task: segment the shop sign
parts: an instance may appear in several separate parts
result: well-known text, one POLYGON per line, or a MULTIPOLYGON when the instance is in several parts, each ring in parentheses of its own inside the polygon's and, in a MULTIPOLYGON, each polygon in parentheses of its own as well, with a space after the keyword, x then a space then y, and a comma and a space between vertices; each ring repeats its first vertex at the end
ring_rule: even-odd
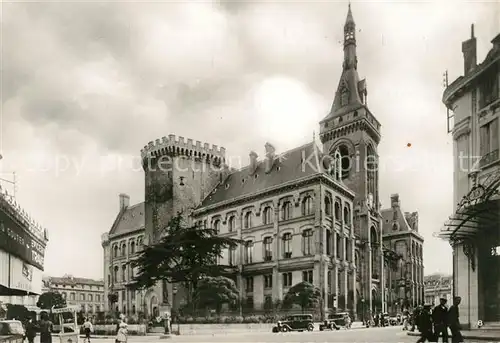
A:
POLYGON ((20 259, 14 256, 11 256, 10 261, 10 284, 9 288, 20 290, 32 293, 41 294, 42 276, 42 271, 26 263, 20 259))

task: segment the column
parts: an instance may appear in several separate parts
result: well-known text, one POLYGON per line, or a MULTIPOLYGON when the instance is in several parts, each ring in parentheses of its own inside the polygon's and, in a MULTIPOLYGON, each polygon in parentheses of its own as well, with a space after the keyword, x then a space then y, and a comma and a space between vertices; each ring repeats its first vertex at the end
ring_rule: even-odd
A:
POLYGON ((384 262, 383 248, 382 239, 382 234, 380 234, 380 244, 379 246, 380 248, 378 253, 380 254, 380 274, 379 279, 380 277, 380 283, 379 283, 381 290, 380 289, 381 303, 382 310, 383 312, 387 311, 385 292, 385 283, 384 262))
MULTIPOLYGON (((366 284, 367 291, 366 294, 369 300, 368 302, 369 310, 369 314, 371 317, 372 313, 373 304, 372 293, 372 267, 373 269, 372 262, 372 248, 370 243, 368 243, 368 270, 366 284)), ((365 303, 366 301, 366 296, 365 298, 365 303)))
POLYGON ((334 227, 333 229, 332 227, 333 247, 333 257, 334 257, 333 261, 335 262, 333 267, 332 274, 332 286, 334 290, 333 295, 334 293, 334 301, 333 305, 337 310, 338 308, 338 299, 339 295, 338 284, 338 276, 339 278, 338 272, 337 249, 339 248, 337 245, 337 236, 338 234, 334 227))
MULTIPOLYGON (((242 304, 244 300, 244 292, 245 290, 243 284, 242 270, 243 270, 242 266, 244 261, 243 250, 244 248, 242 244, 240 244, 239 249, 238 270, 238 274, 237 278, 238 282, 238 286, 240 294, 240 303, 239 308, 240 316, 242 316, 242 304)), ((238 238, 242 241, 243 214, 242 210, 241 212, 240 210, 239 217, 239 223, 237 231, 238 238)))
MULTIPOLYGON (((274 262, 273 269, 273 287, 272 289, 273 295, 272 294, 273 302, 281 299, 282 293, 281 279, 279 276, 279 270, 280 248, 279 221, 280 207, 279 202, 274 202, 274 215, 273 232, 274 230, 273 239, 273 243, 274 249, 273 258, 274 262)), ((274 309, 274 303, 273 306, 274 309)))
POLYGON ((351 256, 351 260, 352 266, 354 266, 352 273, 352 277, 353 305, 353 319, 354 321, 357 317, 357 285, 356 287, 357 279, 356 281, 357 275, 357 267, 359 267, 355 265, 355 241, 353 237, 351 236, 351 250, 350 252, 351 256))
POLYGON ((344 305, 344 309, 348 309, 348 277, 347 250, 347 238, 343 231, 343 240, 342 238, 343 244, 343 257, 342 255, 343 263, 343 267, 344 271, 343 278, 343 286, 344 290, 343 291, 345 301, 344 305))

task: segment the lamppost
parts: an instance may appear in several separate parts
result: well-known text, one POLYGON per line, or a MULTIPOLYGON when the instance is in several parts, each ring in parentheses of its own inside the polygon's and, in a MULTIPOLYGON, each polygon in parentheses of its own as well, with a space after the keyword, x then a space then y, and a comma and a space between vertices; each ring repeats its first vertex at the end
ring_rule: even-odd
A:
POLYGON ((369 322, 365 321, 365 299, 363 297, 360 299, 362 306, 362 322, 367 324, 366 325, 368 328, 368 323, 369 322))
POLYGON ((177 287, 175 286, 174 285, 172 292, 173 295, 172 304, 173 302, 172 307, 176 310, 175 314, 175 318, 177 325, 177 335, 180 335, 180 327, 179 318, 178 309, 176 305, 176 295, 178 291, 177 287))

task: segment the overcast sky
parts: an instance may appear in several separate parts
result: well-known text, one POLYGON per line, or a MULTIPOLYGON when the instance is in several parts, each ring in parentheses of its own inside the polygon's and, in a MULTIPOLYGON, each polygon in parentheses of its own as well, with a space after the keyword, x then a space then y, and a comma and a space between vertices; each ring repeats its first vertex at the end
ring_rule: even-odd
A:
MULTIPOLYGON (((311 140, 320 120, 328 113, 341 72, 343 27, 347 11, 347 2, 254 1, 246 3, 238 1, 215 5, 205 2, 148 3, 137 1, 108 3, 2 3, 3 50, 1 151, 4 157, 0 164, 3 178, 11 178, 14 170, 18 175, 17 201, 50 232, 50 237, 45 266, 47 274, 55 276, 67 273, 84 277, 103 278, 101 234, 110 229, 119 207, 118 193, 129 193, 132 204, 144 200, 144 174, 138 165, 113 163, 118 157, 130 162, 147 142, 171 133, 226 147, 229 155, 247 156, 251 149, 263 156, 265 141, 271 141, 281 152, 311 140)), ((426 272, 451 272, 450 245, 432 237, 452 211, 452 180, 451 137, 446 132, 446 112, 441 102, 443 72, 448 68, 451 81, 463 73, 461 42, 470 37, 470 24, 475 22, 478 41, 478 60, 482 61, 491 46, 490 41, 500 30, 500 14, 497 2, 449 1, 352 2, 352 8, 357 27, 359 74, 367 79, 369 108, 383 126, 379 152, 382 160, 390 158, 399 162, 382 169, 380 177, 381 199, 385 207, 389 205, 390 193, 399 193, 404 211, 419 211, 419 229, 425 238, 424 256, 426 272)))

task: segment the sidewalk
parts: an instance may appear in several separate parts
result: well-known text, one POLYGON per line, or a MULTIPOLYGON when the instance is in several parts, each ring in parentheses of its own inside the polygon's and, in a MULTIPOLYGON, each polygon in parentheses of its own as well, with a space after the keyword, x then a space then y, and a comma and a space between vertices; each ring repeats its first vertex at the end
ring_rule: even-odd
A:
MULTIPOLYGON (((462 335, 464 339, 473 340, 487 341, 494 342, 500 342, 500 330, 484 330, 478 329, 476 330, 465 330, 461 331, 462 335)), ((416 332, 408 332, 409 337, 410 336, 420 336, 420 333, 415 331, 416 332)), ((451 334, 450 332, 450 336, 451 338, 451 334)))

